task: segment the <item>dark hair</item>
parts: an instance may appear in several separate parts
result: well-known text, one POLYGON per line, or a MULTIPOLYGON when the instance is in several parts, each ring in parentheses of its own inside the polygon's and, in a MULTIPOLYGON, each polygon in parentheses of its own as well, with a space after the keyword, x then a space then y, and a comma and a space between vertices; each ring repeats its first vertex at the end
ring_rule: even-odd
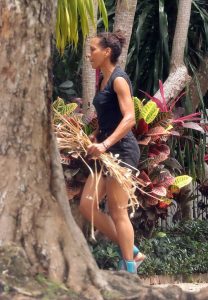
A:
POLYGON ((97 34, 97 36, 100 40, 99 45, 103 48, 108 48, 108 46, 111 50, 111 53, 110 60, 113 64, 117 62, 120 55, 122 51, 122 49, 126 41, 126 39, 123 32, 119 30, 116 31, 111 33, 112 32, 102 32, 97 34))

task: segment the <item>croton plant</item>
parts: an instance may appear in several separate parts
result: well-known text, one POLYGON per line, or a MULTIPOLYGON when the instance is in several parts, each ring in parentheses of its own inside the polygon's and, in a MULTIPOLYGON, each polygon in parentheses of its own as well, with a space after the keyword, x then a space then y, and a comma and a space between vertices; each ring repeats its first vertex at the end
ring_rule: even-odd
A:
MULTIPOLYGON (((183 132, 183 128, 188 128, 197 130, 203 132, 203 128, 199 122, 201 120, 200 113, 195 113, 185 116, 175 112, 175 104, 181 98, 179 97, 173 101, 168 105, 165 99, 162 82, 160 82, 160 89, 162 101, 145 93, 149 100, 141 100, 133 96, 135 111, 136 124, 133 130, 135 136, 141 149, 141 159, 138 166, 139 174, 137 178, 144 188, 136 190, 136 195, 140 204, 133 216, 132 220, 135 226, 143 230, 147 230, 156 224, 159 218, 167 218, 168 207, 175 204, 174 198, 179 192, 181 188, 191 183, 193 177, 178 172, 179 176, 176 176, 174 164, 178 163, 175 159, 171 159, 170 155, 171 151, 168 145, 168 139, 172 136, 180 137, 183 132)), ((79 157, 65 151, 60 150, 61 158, 65 176, 69 199, 79 198, 83 186, 89 172, 79 157)), ((74 103, 65 104, 63 99, 58 98, 53 104, 53 108, 61 114, 68 118, 68 122, 74 122, 75 118, 77 123, 77 115, 81 115, 80 99, 74 101, 74 103)), ((97 127, 97 120, 95 115, 87 118, 83 115, 80 127, 88 136, 97 127)), ((54 123, 60 122, 54 114, 54 116, 54 123)))

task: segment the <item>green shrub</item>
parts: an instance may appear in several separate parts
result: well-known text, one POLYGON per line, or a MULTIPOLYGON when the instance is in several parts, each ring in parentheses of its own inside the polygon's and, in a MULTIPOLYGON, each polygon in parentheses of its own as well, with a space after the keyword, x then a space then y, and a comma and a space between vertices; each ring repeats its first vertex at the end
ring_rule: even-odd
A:
MULTIPOLYGON (((163 235, 160 231, 156 231, 153 238, 149 239, 144 239, 138 242, 141 251, 147 255, 147 259, 142 263, 138 270, 138 274, 142 276, 156 275, 170 275, 200 273, 204 273, 208 272, 208 221, 193 220, 180 223, 169 230, 163 235)), ((119 258, 117 247, 111 243, 103 242, 102 241, 98 244, 93 246, 92 251, 100 268, 107 269, 116 269, 119 258)))
POLYGON ((119 260, 119 255, 118 248, 115 244, 107 242, 108 241, 103 240, 98 243, 92 246, 91 247, 92 252, 99 267, 99 268, 104 269, 114 270, 117 269, 117 265, 119 260))

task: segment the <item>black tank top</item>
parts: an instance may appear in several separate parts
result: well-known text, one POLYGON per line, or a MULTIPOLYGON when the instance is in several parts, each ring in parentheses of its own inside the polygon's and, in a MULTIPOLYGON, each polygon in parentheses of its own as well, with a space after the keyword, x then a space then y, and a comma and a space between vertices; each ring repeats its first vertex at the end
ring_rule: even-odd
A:
POLYGON ((120 109, 118 100, 117 95, 113 88, 113 83, 116 77, 123 77, 127 82, 129 84, 131 95, 133 95, 131 82, 127 74, 118 66, 116 66, 111 75, 106 85, 102 91, 98 90, 93 100, 93 104, 95 107, 97 114, 99 129, 103 132, 113 132, 118 125, 121 121, 123 117, 120 109))

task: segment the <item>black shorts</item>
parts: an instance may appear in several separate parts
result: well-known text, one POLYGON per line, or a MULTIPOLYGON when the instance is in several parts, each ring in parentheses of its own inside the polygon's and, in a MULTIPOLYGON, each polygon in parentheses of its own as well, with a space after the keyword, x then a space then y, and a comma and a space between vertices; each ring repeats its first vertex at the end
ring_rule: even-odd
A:
MULTIPOLYGON (((118 159, 121 160, 120 165, 129 168, 134 167, 132 168, 137 168, 138 166, 140 155, 140 150, 138 144, 138 143, 132 132, 128 132, 126 136, 125 136, 115 144, 109 148, 106 152, 110 152, 114 155, 119 154, 118 159)), ((104 141, 107 137, 111 135, 111 133, 100 131, 98 135, 97 136, 97 141, 100 142, 104 141)))

